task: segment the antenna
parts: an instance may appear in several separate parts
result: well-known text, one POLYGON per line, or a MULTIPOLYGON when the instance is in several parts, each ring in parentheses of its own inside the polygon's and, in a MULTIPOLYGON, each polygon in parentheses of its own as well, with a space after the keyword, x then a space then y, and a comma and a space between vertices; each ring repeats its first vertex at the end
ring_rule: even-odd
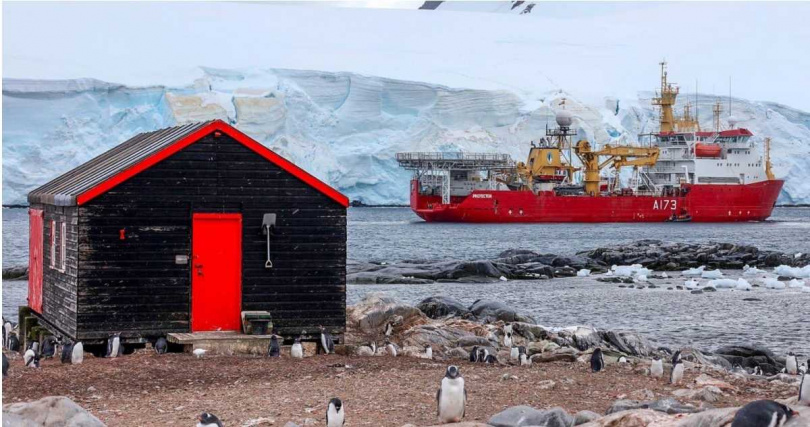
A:
POLYGON ((731 116, 731 108, 732 104, 731 95, 731 76, 729 76, 729 112, 729 116, 731 116))
POLYGON ((698 94, 698 79, 696 78, 695 99, 695 121, 697 124, 698 131, 700 130, 699 115, 698 94))

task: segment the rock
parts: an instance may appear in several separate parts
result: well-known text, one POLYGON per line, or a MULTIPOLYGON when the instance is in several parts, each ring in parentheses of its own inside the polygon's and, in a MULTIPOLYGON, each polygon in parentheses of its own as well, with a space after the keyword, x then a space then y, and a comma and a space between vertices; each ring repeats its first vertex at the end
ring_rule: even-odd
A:
POLYGON ((470 313, 467 307, 457 300, 448 297, 440 296, 432 296, 421 301, 416 307, 433 320, 449 316, 453 316, 464 317, 470 313))
POLYGON ((469 308, 470 312, 480 321, 486 321, 493 322, 497 321, 510 322, 522 322, 535 324, 536 322, 530 317, 518 314, 515 310, 498 301, 483 300, 479 299, 474 302, 469 308))
POLYGON ((4 426, 8 416, 20 418, 35 425, 52 426, 70 426, 93 427, 101 427, 105 426, 100 420, 66 397, 60 396, 49 396, 36 401, 4 405, 3 410, 4 426))
POLYGON ((552 389, 556 386, 556 382, 552 380, 541 380, 533 386, 534 389, 545 390, 552 389))
POLYGON ((515 334, 524 338, 530 343, 535 341, 544 340, 549 337, 548 331, 541 326, 532 323, 518 322, 512 322, 513 330, 515 334))
POLYGON ((7 280, 20 280, 28 278, 28 265, 19 265, 17 266, 3 268, 2 273, 2 279, 7 280))
POLYGON ((703 292, 715 292, 717 291, 716 288, 715 288, 711 286, 707 286, 703 288, 702 287, 703 292))
POLYGON ((631 410, 614 413, 597 419, 582 425, 584 427, 632 427, 659 426, 668 425, 664 423, 669 420, 671 416, 655 411, 647 409, 642 409, 638 410, 631 410))
POLYGON ((723 393, 718 387, 712 386, 708 386, 700 389, 681 389, 673 391, 672 395, 679 398, 691 400, 699 400, 704 402, 713 403, 719 400, 723 393))
POLYGON ((649 409, 660 412, 664 412, 670 414, 694 413, 700 410, 692 405, 684 405, 672 398, 667 398, 654 401, 646 401, 628 400, 622 399, 615 401, 607 411, 606 415, 621 411, 636 409, 649 409))
POLYGON ((462 348, 453 348, 445 351, 445 356, 451 359, 469 360, 469 353, 462 348))
POLYGON ((489 347, 493 345, 487 338, 479 336, 469 335, 458 338, 455 343, 457 347, 470 347, 474 346, 485 347, 489 347))
MULTIPOLYGON (((475 322, 456 318, 451 318, 436 322, 415 325, 401 334, 401 344, 404 346, 413 346, 422 348, 426 345, 431 345, 436 352, 445 349, 457 346, 458 340, 468 340, 471 342, 481 342, 482 335, 488 335, 487 329, 483 326, 475 322)), ((484 339, 485 345, 490 345, 488 341, 484 339)))
POLYGON ((550 352, 537 354, 531 356, 532 362, 546 363, 551 362, 558 361, 575 362, 579 353, 575 349, 568 347, 562 347, 558 349, 550 352))
POLYGON ((630 392, 629 397, 635 400, 644 400, 649 401, 655 399, 655 394, 651 390, 647 389, 641 389, 630 392))
POLYGON ((282 427, 300 427, 299 425, 293 422, 289 421, 282 427))
POLYGON ((358 331, 371 335, 378 335, 383 329, 387 323, 391 322, 395 327, 395 332, 399 329, 407 329, 414 325, 427 323, 427 316, 418 309, 380 293, 373 293, 368 295, 361 301, 355 305, 347 308, 348 321, 354 325, 358 331))
POLYGON ((276 422, 274 419, 266 417, 259 417, 261 418, 252 419, 245 421, 242 425, 242 427, 248 427, 263 426, 272 425, 276 422))
POLYGON ((695 379, 695 383, 700 387, 712 387, 716 388, 720 390, 732 391, 736 392, 736 388, 728 383, 711 377, 705 374, 701 374, 695 379))
POLYGON ((574 418, 568 414, 561 408, 553 408, 545 411, 541 411, 528 406, 514 406, 494 415, 489 419, 488 424, 495 427, 522 427, 527 426, 550 427, 570 427, 574 425, 574 418))
MULTIPOLYGON (((492 427, 487 424, 476 422, 462 422, 458 423, 455 423, 436 425, 430 427, 492 427)), ((417 427, 410 424, 401 427, 417 427)))
POLYGON ((595 420, 601 417, 601 415, 591 411, 584 410, 577 412, 574 416, 574 425, 578 425, 590 422, 595 420))
POLYGON ((656 350, 652 343, 638 334, 633 332, 625 331, 616 332, 612 331, 606 331, 601 334, 601 338, 613 346, 622 353, 638 356, 651 356, 656 350))

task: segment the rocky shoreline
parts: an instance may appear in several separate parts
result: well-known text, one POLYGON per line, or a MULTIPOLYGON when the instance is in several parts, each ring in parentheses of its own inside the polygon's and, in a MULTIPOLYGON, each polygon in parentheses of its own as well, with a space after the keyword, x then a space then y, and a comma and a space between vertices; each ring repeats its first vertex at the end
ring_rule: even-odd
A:
POLYGON ((507 250, 490 259, 470 260, 427 260, 421 259, 378 262, 349 261, 347 268, 347 284, 424 284, 440 282, 489 282, 501 280, 540 280, 576 276, 581 269, 595 274, 607 272, 613 265, 638 265, 655 271, 675 271, 702 266, 718 269, 742 270, 745 266, 762 268, 779 266, 800 267, 810 265, 810 253, 788 254, 776 251, 761 250, 753 246, 713 242, 701 244, 674 243, 657 240, 641 240, 628 244, 594 249, 571 255, 544 254, 522 249, 507 250))

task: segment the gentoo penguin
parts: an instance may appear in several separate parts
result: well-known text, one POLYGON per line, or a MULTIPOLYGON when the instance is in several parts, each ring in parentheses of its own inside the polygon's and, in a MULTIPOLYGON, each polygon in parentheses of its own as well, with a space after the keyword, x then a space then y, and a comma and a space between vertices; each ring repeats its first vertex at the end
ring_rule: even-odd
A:
POLYGON ((670 384, 679 384, 683 377, 684 371, 684 366, 682 360, 680 356, 680 351, 677 351, 673 357, 673 361, 670 379, 670 384))
POLYGON ((508 334, 513 334, 513 325, 510 323, 506 323, 503 328, 503 330, 504 334, 510 333, 508 334))
POLYGON ((53 357, 56 352, 57 340, 54 336, 48 336, 43 339, 42 346, 41 356, 44 358, 49 358, 53 357))
POLYGON ((793 375, 798 374, 798 363, 796 355, 792 352, 789 352, 786 358, 785 367, 787 373, 793 375))
POLYGON ((326 421, 327 427, 343 427, 345 420, 344 406, 342 402, 339 398, 333 398, 329 401, 326 416, 326 421))
POLYGON ((298 359, 302 359, 304 354, 303 353, 303 347, 301 343, 301 339, 300 337, 296 337, 294 342, 291 348, 291 357, 298 359))
POLYGON ((387 339, 386 338, 385 345, 386 353, 392 357, 396 357, 397 355, 397 350, 396 346, 387 339))
POLYGON ((661 358, 657 356, 655 356, 651 363, 650 372, 652 377, 659 378, 663 376, 663 362, 661 358))
POLYGON ((39 345, 40 345, 38 341, 29 341, 28 344, 28 349, 32 350, 36 353, 38 354, 39 352, 39 345))
POLYGON ((271 357, 280 357, 280 346, 278 341, 278 337, 275 333, 271 335, 270 342, 268 348, 268 356, 271 357))
POLYGON ((39 367, 40 356, 32 349, 28 349, 25 353, 23 357, 24 363, 26 367, 37 368, 39 367))
POLYGON ((498 362, 498 360, 496 356, 492 354, 487 354, 487 355, 485 358, 484 363, 489 364, 497 364, 498 362))
POLYGON ((160 337, 156 340, 154 348, 157 354, 165 354, 168 350, 168 343, 165 337, 160 337))
POLYGON ((437 410, 440 423, 449 423, 460 422, 465 414, 466 401, 467 397, 463 378, 461 375, 458 367, 452 365, 447 368, 445 376, 441 381, 441 385, 437 393, 437 410))
POLYGON ((513 347, 512 346, 512 332, 507 332, 504 334, 503 341, 503 346, 509 348, 513 347))
POLYGON ((603 369, 605 365, 603 355, 601 348, 596 347, 593 352, 590 361, 592 372, 599 372, 603 369))
POLYGON ((205 412, 198 416, 198 420, 197 427, 223 427, 222 422, 218 418, 218 417, 210 413, 205 412))
POLYGON ((478 351, 477 361, 481 363, 487 363, 487 360, 490 355, 487 348, 479 348, 478 351))
POLYGON ((763 375, 760 366, 758 366, 758 365, 754 367, 752 375, 762 376, 763 375))
POLYGON ((73 350, 73 343, 69 340, 67 341, 66 341, 62 347, 61 358, 61 362, 64 363, 71 363, 71 358, 73 350))
POLYGON ((13 328, 12 323, 4 319, 3 322, 3 334, 4 344, 3 344, 5 347, 10 349, 10 345, 9 340, 11 336, 13 328))
POLYGON ((384 333, 385 337, 390 337, 393 333, 393 327, 392 323, 388 322, 385 326, 384 333))
POLYGON ((807 373, 810 365, 810 359, 808 359, 806 363, 802 364, 798 369, 800 374, 803 375, 807 373))
POLYGON ((425 351, 424 358, 432 360, 433 356, 432 347, 428 344, 427 343, 424 347, 425 351))
POLYGON ((322 326, 320 328, 320 351, 327 353, 325 354, 330 354, 334 353, 334 344, 333 339, 330 333, 322 326))
POLYGON ((622 364, 627 363, 627 361, 626 357, 622 356, 618 359, 618 363, 622 364))
POLYGON ((799 389, 799 393, 798 402, 810 406, 810 373, 804 373, 801 380, 799 389))
POLYGON ((121 351, 120 338, 120 334, 116 333, 111 335, 108 339, 107 346, 107 352, 105 356, 109 358, 114 358, 119 356, 121 351))
POLYGON ((9 366, 9 362, 7 358, 3 352, 2 354, 2 376, 5 377, 8 375, 9 366))
POLYGON ((520 366, 531 366, 532 362, 531 357, 530 359, 526 353, 520 353, 519 358, 520 362, 520 366))
POLYGON ((83 361, 83 356, 84 354, 83 349, 83 345, 81 341, 79 341, 73 344, 71 355, 71 364, 81 364, 83 361))
POLYGON ((18 352, 20 349, 20 344, 19 340, 17 336, 13 331, 10 335, 9 340, 8 349, 13 352, 18 352))
POLYGON ((478 361, 479 350, 477 346, 474 346, 471 351, 469 355, 469 361, 474 363, 478 361))
POLYGON ((514 361, 517 361, 519 358, 520 353, 518 347, 512 347, 510 351, 510 359, 514 361))
POLYGON ((192 353, 197 358, 202 358, 207 351, 208 350, 204 349, 198 348, 199 349, 194 349, 192 353))
POLYGON ((747 404, 737 411, 730 427, 780 427, 792 417, 799 414, 786 406, 772 400, 758 400, 747 404))

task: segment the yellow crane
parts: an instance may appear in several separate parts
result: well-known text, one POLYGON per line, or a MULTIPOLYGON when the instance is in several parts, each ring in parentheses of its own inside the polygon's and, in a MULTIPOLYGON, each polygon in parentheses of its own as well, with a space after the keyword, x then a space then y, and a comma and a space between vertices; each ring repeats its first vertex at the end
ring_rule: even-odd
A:
POLYGON ((622 167, 631 166, 635 167, 656 165, 659 155, 659 149, 655 147, 646 148, 642 147, 605 145, 604 149, 594 151, 588 141, 581 140, 575 144, 575 153, 582 163, 585 174, 584 184, 586 193, 593 196, 598 196, 600 192, 600 171, 609 165, 618 170, 622 167), (608 157, 604 161, 600 162, 600 157, 608 157))

